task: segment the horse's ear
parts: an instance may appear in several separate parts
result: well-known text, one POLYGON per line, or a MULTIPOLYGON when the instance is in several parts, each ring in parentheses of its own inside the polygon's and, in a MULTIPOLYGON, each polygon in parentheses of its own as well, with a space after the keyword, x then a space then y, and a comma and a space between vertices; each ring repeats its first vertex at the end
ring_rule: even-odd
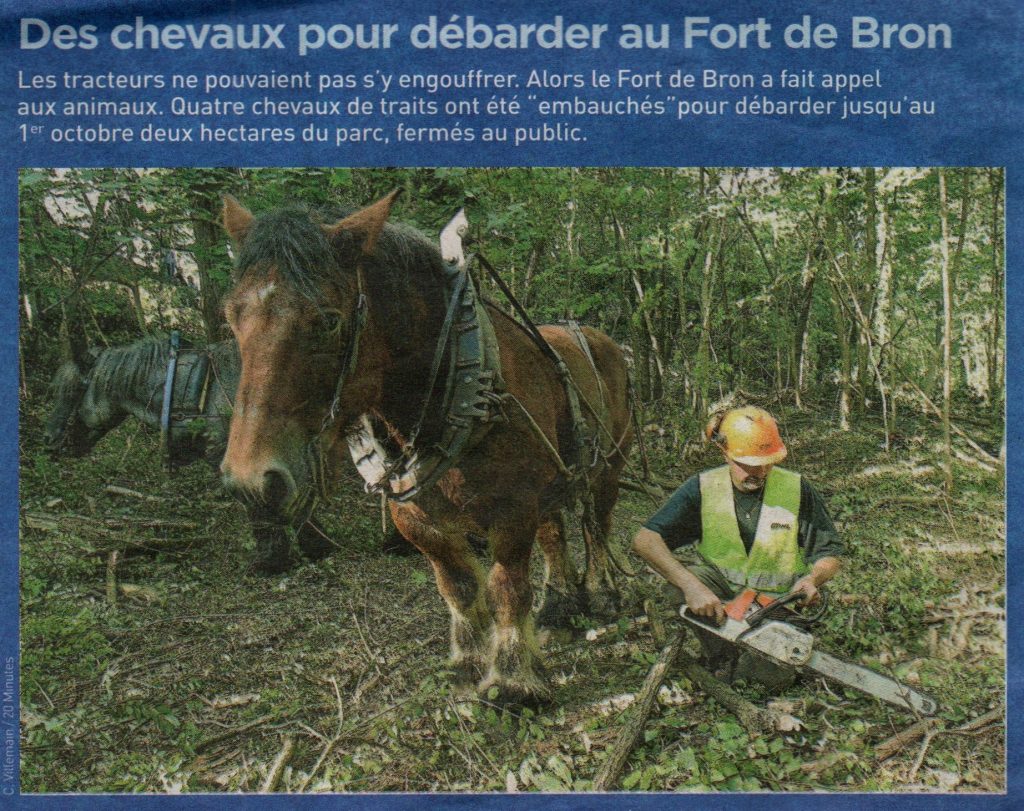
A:
POLYGON ((230 195, 223 195, 223 225, 236 244, 242 244, 254 220, 252 213, 241 204, 237 199, 230 195))
POLYGON ((372 253, 379 237, 387 221, 394 202, 403 190, 399 188, 367 207, 325 228, 328 239, 332 240, 339 234, 345 231, 350 231, 363 235, 364 239, 362 247, 362 252, 367 255, 372 253))

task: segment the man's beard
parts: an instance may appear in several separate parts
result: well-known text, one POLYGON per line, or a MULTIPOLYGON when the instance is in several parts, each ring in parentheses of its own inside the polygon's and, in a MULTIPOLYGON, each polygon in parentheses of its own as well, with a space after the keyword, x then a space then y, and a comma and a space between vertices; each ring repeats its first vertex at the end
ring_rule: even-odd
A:
POLYGON ((738 485, 737 489, 745 493, 755 493, 762 489, 765 485, 766 479, 753 479, 749 478, 739 485, 738 485))

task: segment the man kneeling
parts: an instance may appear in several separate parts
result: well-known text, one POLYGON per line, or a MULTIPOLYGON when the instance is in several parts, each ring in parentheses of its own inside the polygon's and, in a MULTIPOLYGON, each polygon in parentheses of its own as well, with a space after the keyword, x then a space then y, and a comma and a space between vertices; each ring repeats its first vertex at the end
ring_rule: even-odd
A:
MULTIPOLYGON (((804 606, 820 601, 819 588, 838 573, 843 547, 819 493, 798 474, 775 466, 788 455, 773 417, 761 408, 742 407, 715 416, 707 425, 706 434, 722 451, 727 464, 690 477, 635 536, 632 549, 666 580, 674 606, 683 600, 691 612, 719 626, 726 620, 724 604, 749 587, 774 598, 793 591, 802 592, 804 606), (702 562, 685 566, 672 551, 693 545, 702 562)), ((720 678, 755 682, 775 692, 788 686, 796 675, 793 670, 746 651, 737 657, 736 649, 709 633, 700 635, 708 663, 720 678)))

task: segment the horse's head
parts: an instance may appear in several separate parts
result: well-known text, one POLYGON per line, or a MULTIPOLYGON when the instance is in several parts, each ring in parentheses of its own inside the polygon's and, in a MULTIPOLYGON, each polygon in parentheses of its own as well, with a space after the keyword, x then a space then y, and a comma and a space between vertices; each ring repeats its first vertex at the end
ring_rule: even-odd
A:
POLYGON ((262 507, 281 520, 294 520, 312 505, 314 480, 324 448, 379 396, 380 382, 363 334, 367 311, 364 265, 371 262, 397 192, 369 207, 334 222, 319 222, 309 211, 282 209, 256 218, 230 196, 224 202, 224 224, 238 250, 236 286, 225 302, 226 317, 239 345, 241 372, 233 410, 226 453, 221 466, 225 486, 246 502, 262 507))
POLYGON ((52 401, 52 408, 46 420, 44 430, 44 446, 53 455, 66 454, 77 457, 87 454, 99 439, 82 418, 81 409, 90 383, 91 355, 84 365, 72 360, 66 361, 57 371, 50 383, 50 394, 52 401))

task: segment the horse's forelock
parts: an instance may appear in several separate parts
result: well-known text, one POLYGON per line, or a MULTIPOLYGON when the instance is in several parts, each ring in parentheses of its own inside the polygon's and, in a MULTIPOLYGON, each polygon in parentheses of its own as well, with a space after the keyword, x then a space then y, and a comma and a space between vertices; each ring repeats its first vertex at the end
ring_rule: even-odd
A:
POLYGON ((273 268, 279 281, 294 288, 307 297, 315 298, 323 284, 335 280, 337 260, 323 228, 325 220, 314 212, 304 208, 288 207, 267 212, 256 219, 249 231, 238 258, 236 276, 240 280, 258 274, 266 274, 273 268))
POLYGON ((377 240, 372 255, 362 256, 363 235, 354 231, 340 231, 330 242, 323 228, 349 215, 349 211, 317 212, 297 206, 271 211, 260 216, 251 227, 238 258, 236 276, 238 280, 276 270, 277 279, 315 301, 321 299, 325 285, 346 284, 342 274, 362 261, 367 279, 384 282, 387 290, 405 289, 410 284, 425 283, 432 285, 441 279, 443 264, 439 250, 418 231, 405 225, 388 223, 377 240))

